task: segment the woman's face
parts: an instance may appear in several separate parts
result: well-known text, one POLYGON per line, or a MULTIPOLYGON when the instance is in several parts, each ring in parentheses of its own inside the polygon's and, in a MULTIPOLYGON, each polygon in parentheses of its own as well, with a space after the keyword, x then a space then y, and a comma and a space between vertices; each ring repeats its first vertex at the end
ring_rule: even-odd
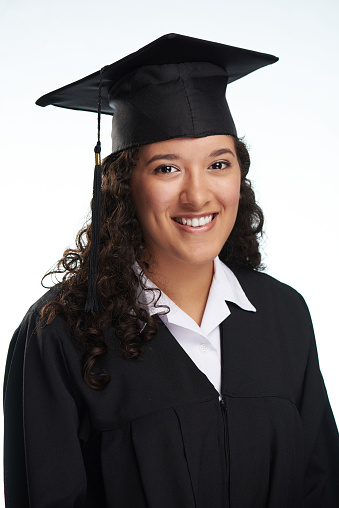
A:
POLYGON ((140 149, 136 166, 133 170, 131 178, 131 192, 137 215, 143 230, 145 242, 157 263, 185 263, 201 265, 209 262, 217 256, 233 228, 236 218, 240 194, 241 171, 236 155, 233 137, 225 135, 217 135, 201 138, 177 138, 144 146, 140 149))

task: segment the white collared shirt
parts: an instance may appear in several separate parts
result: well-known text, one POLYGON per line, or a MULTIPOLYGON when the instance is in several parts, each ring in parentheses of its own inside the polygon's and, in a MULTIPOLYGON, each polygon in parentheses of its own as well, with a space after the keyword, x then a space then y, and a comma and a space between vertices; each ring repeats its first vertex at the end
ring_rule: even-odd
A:
MULTIPOLYGON (((230 301, 247 311, 257 312, 255 308, 248 299, 234 274, 217 256, 214 260, 214 274, 202 320, 201 327, 168 297, 165 293, 161 292, 161 296, 157 303, 157 307, 154 307, 152 291, 145 291, 139 299, 146 304, 151 315, 163 312, 162 304, 168 306, 170 311, 166 314, 159 316, 175 338, 196 365, 207 377, 220 394, 221 388, 221 366, 220 343, 220 330, 219 326, 231 313, 225 301, 230 301)), ((157 287, 145 276, 143 280, 146 287, 151 288, 157 287)), ((134 269, 140 273, 140 268, 137 264, 134 269)))

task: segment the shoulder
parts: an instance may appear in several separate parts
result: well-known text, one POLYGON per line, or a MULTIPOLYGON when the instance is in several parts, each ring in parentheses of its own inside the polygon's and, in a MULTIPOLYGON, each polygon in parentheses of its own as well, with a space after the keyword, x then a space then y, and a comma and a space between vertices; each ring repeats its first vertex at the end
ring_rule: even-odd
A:
POLYGON ((53 288, 44 295, 30 307, 19 326, 15 331, 11 340, 9 347, 6 365, 5 378, 5 390, 10 376, 22 377, 22 373, 32 372, 40 370, 46 371, 50 368, 50 371, 67 372, 72 368, 77 374, 81 372, 81 360, 82 352, 72 338, 66 319, 61 315, 57 315, 49 325, 41 319, 41 311, 46 304, 56 299, 59 292, 59 288, 53 288))
POLYGON ((291 299, 298 301, 303 300, 302 296, 293 288, 289 285, 280 281, 277 279, 266 273, 257 271, 252 269, 240 268, 242 269, 234 269, 233 272, 244 289, 252 296, 259 297, 272 296, 277 295, 275 296, 291 299))
POLYGON ((63 316, 56 316, 50 324, 45 323, 42 319, 41 312, 44 306, 50 302, 57 299, 60 291, 57 286, 47 292, 35 302, 31 305, 14 334, 10 346, 10 350, 20 347, 28 348, 34 344, 45 348, 54 344, 63 342, 66 338, 69 342, 69 335, 67 323, 63 316))
POLYGON ((24 319, 28 316, 35 315, 40 315, 42 310, 45 305, 53 301, 53 300, 57 300, 60 294, 60 290, 58 286, 54 286, 54 287, 50 289, 44 294, 28 308, 26 315, 25 314, 24 319))
POLYGON ((252 269, 235 269, 233 271, 244 291, 249 299, 259 312, 262 309, 269 309, 277 311, 279 309, 284 312, 288 312, 290 316, 297 314, 309 320, 309 312, 304 299, 301 294, 289 285, 280 281, 264 272, 259 272, 252 269))

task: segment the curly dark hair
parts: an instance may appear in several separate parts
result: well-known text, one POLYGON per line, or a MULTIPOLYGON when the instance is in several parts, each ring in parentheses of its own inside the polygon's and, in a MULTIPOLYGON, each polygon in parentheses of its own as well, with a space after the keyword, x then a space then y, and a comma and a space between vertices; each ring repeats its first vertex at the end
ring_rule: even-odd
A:
MULTIPOLYGON (((142 253, 147 251, 141 227, 136 215, 130 191, 130 177, 138 156, 139 148, 131 148, 118 153, 109 155, 102 163, 103 174, 100 246, 97 283, 101 302, 101 311, 94 315, 85 313, 91 234, 91 222, 79 231, 76 240, 76 248, 66 250, 55 268, 44 276, 63 273, 62 280, 57 283, 57 290, 52 300, 43 307, 40 318, 47 324, 51 323, 57 314, 62 314, 66 319, 74 341, 82 351, 84 380, 88 386, 94 389, 104 388, 110 381, 109 375, 100 368, 100 361, 108 351, 104 333, 113 326, 125 358, 134 358, 140 356, 145 342, 153 337, 157 330, 157 317, 149 315, 146 308, 137 300, 137 293, 140 286, 147 291, 142 280, 143 275, 148 273, 149 264, 145 262, 140 263, 142 253), (137 259, 143 271, 138 275, 134 272, 133 265, 137 259)), ((263 227, 263 213, 255 200, 255 196, 250 181, 246 178, 250 165, 249 153, 243 141, 234 137, 235 148, 241 171, 241 180, 239 209, 234 227, 219 255, 220 259, 232 269, 246 267, 258 270, 262 269, 259 242, 263 227)), ((158 302, 161 292, 157 289, 154 302, 158 302)))

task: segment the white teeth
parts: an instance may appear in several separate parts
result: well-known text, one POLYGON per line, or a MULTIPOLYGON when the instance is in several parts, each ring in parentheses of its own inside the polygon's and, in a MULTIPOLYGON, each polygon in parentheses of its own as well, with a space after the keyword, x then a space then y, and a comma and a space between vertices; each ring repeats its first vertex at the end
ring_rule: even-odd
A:
POLYGON ((182 218, 176 218, 175 221, 181 224, 186 225, 193 227, 196 227, 203 226, 207 224, 212 221, 213 217, 213 214, 205 217, 188 219, 182 218))

